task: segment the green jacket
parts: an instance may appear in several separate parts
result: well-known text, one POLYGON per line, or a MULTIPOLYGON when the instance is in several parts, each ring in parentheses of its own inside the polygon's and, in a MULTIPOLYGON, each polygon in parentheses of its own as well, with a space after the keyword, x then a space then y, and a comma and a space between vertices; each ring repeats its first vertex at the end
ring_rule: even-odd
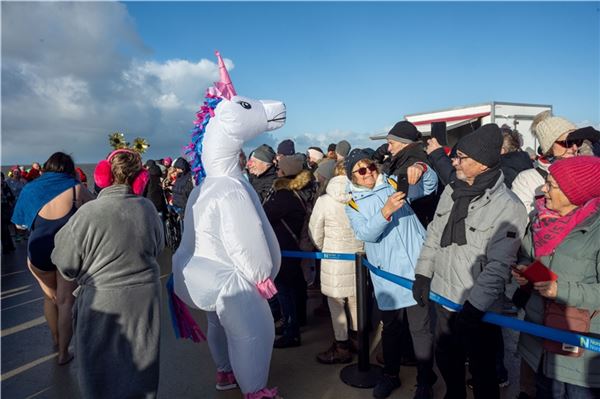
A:
MULTIPOLYGON (((556 301, 566 305, 589 310, 591 312, 600 308, 600 212, 597 212, 571 231, 551 256, 544 256, 540 260, 558 275, 558 289, 556 301)), ((585 350, 581 357, 568 357, 543 351, 543 339, 522 333, 519 340, 518 350, 523 358, 533 369, 537 371, 541 361, 545 376, 565 383, 594 388, 600 387, 600 353, 585 350)), ((544 298, 534 292, 525 306, 525 320, 538 324, 543 324, 544 308, 544 298)), ((533 260, 534 254, 531 228, 529 228, 523 240, 520 263, 524 265, 533 260)), ((600 314, 591 320, 590 333, 600 334, 600 314)))

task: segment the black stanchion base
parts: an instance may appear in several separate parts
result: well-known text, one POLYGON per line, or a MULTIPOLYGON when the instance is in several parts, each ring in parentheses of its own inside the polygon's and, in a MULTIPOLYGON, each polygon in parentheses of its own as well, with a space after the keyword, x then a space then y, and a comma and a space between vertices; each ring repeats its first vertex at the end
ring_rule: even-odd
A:
POLYGON ((341 380, 346 384, 358 388, 372 388, 377 384, 384 370, 379 366, 371 364, 369 369, 366 371, 359 371, 358 363, 344 367, 340 373, 341 380))

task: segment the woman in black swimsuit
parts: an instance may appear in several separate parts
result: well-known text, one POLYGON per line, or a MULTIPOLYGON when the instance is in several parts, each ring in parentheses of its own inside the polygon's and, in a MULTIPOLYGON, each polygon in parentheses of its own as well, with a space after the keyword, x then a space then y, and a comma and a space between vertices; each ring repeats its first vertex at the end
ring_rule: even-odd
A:
POLYGON ((20 215, 25 215, 24 226, 30 228, 31 232, 28 243, 28 267, 42 288, 44 295, 44 314, 52 334, 54 345, 58 347, 58 365, 67 364, 73 357, 68 350, 72 335, 72 315, 71 310, 74 300, 72 293, 77 285, 61 277, 50 258, 54 245, 54 236, 66 223, 81 204, 93 198, 77 179, 73 159, 68 155, 57 151, 44 164, 42 176, 26 185, 19 199, 21 211, 20 215))

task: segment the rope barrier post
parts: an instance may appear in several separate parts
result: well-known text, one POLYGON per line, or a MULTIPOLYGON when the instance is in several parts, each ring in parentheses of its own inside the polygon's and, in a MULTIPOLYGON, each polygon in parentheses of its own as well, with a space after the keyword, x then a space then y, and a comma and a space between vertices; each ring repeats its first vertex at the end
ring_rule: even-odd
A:
POLYGON ((379 380, 382 373, 382 367, 370 364, 369 347, 368 309, 367 270, 363 263, 365 256, 365 252, 358 252, 355 260, 356 274, 357 315, 358 331, 358 363, 347 366, 342 369, 340 373, 340 377, 343 382, 348 385, 359 388, 371 388, 375 386, 379 380))

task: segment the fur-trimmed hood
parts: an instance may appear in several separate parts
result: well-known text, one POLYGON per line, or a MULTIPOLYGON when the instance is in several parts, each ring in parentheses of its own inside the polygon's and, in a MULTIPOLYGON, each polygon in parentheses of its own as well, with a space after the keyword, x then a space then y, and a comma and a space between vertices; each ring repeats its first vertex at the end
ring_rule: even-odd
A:
POLYGON ((280 177, 276 179, 273 184, 273 188, 275 191, 286 190, 294 190, 299 191, 308 186, 313 179, 313 173, 307 170, 300 171, 300 173, 293 177, 280 177))

